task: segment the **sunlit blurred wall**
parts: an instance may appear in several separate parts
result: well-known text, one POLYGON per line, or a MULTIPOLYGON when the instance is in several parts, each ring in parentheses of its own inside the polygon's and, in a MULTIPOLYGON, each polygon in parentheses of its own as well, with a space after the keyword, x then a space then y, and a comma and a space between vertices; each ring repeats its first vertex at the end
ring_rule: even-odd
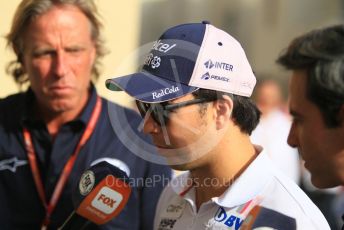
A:
MULTIPOLYGON (((104 83, 105 79, 122 74, 127 74, 134 71, 135 65, 126 65, 124 66, 120 63, 138 46, 140 11, 140 1, 138 0, 121 1, 107 0, 95 0, 100 12, 104 26, 104 36, 106 41, 106 45, 110 52, 103 60, 103 66, 101 76, 96 85, 100 94, 109 98, 112 100, 122 103, 126 98, 123 93, 112 93, 105 89, 104 83)), ((10 1, 0 1, 0 16, 1 14, 0 28, 0 98, 1 98, 18 91, 18 88, 12 79, 12 77, 7 75, 5 71, 5 67, 7 63, 15 58, 10 48, 6 48, 6 43, 4 36, 8 33, 14 12, 20 0, 12 0, 10 1)))
POLYGON ((313 29, 339 23, 343 23, 343 13, 342 0, 301 0, 303 1, 295 0, 242 0, 240 10, 240 21, 238 35, 247 45, 249 54, 253 65, 258 74, 263 75, 274 75, 278 76, 284 72, 274 63, 282 49, 284 49, 294 37, 302 34, 313 29))
POLYGON ((208 20, 216 26, 228 32, 239 40, 244 48, 251 64, 258 78, 269 76, 280 80, 287 81, 286 72, 276 65, 275 61, 282 49, 284 49, 294 37, 312 29, 337 23, 343 23, 344 0, 224 0, 144 0, 142 4, 141 33, 141 44, 155 39, 167 28, 177 24, 189 22, 199 22, 203 20, 208 20))
POLYGON ((14 60, 15 58, 11 51, 5 48, 6 46, 6 42, 4 37, 9 30, 11 21, 15 10, 15 7, 19 4, 20 0, 13 0, 11 1, 0 1, 0 13, 1 17, 0 26, 0 51, 1 49, 0 56, 0 97, 3 97, 18 90, 14 82, 10 76, 6 75, 5 67, 10 60, 14 60))

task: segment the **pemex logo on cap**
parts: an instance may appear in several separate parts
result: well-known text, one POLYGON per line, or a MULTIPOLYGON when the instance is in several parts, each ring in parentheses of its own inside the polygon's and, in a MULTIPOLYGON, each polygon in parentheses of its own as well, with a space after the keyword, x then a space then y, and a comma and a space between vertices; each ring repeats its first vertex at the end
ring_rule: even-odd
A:
POLYGON ((206 80, 210 79, 210 75, 209 72, 206 72, 206 73, 202 75, 201 79, 206 80))

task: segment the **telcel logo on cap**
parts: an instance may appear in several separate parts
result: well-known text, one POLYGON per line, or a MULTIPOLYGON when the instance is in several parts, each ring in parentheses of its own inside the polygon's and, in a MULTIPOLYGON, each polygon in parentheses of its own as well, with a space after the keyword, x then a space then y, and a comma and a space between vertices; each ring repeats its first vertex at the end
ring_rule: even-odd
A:
POLYGON ((109 214, 113 212, 119 205, 123 199, 123 196, 119 193, 107 187, 103 187, 98 193, 94 200, 93 198, 92 204, 93 207, 101 211, 106 214, 109 214))
POLYGON ((160 38, 158 41, 154 42, 152 49, 155 50, 165 53, 166 53, 170 50, 174 48, 177 44, 170 44, 161 42, 160 38))

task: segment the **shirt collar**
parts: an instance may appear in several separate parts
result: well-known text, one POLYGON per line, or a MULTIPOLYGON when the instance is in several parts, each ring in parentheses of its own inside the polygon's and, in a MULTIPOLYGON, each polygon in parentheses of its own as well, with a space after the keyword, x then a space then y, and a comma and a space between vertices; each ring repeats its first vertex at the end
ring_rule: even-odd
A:
POLYGON ((85 124, 87 124, 90 118, 97 100, 97 94, 96 89, 92 83, 91 84, 89 91, 90 89, 90 97, 86 105, 78 119, 84 123, 85 124))
MULTIPOLYGON (((261 192, 265 187, 268 182, 272 179, 272 175, 269 171, 269 167, 272 166, 269 159, 267 155, 260 146, 254 146, 260 152, 258 156, 224 193, 219 197, 215 197, 211 200, 216 203, 220 206, 231 208, 237 206, 247 203, 261 193, 261 192)), ((187 172, 171 180, 171 186, 175 193, 187 199, 194 197, 191 193, 195 190, 190 189, 191 183, 190 173, 187 172)))
POLYGON ((195 204, 195 191, 194 189, 192 180, 190 176, 190 172, 188 171, 172 179, 170 184, 172 188, 173 191, 181 197, 192 204, 193 207, 195 204))
POLYGON ((186 194, 190 191, 190 187, 192 187, 192 180, 190 177, 190 172, 188 171, 172 179, 170 184, 175 193, 176 193, 181 196, 185 196, 183 195, 186 194))
POLYGON ((256 150, 257 148, 261 151, 256 158, 241 175, 235 181, 221 196, 217 198, 213 198, 214 202, 221 206, 230 208, 244 204, 248 202, 260 194, 265 187, 272 178, 272 174, 269 172, 271 164, 269 159, 265 151, 262 151, 262 148, 259 146, 255 146, 256 150))
POLYGON ((23 111, 19 114, 21 115, 21 120, 25 122, 29 121, 33 121, 34 120, 32 117, 32 110, 35 98, 34 94, 31 88, 29 88, 24 94, 23 99, 20 104, 20 109, 23 111))

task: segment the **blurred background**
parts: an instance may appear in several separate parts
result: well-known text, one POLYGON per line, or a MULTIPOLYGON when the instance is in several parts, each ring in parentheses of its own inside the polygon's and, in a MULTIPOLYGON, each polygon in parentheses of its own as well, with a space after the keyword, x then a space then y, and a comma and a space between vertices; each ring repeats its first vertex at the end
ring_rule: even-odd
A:
MULTIPOLYGON (((217 0, 130 0, 124 1, 102 0, 95 0, 103 19, 104 27, 104 34, 110 54, 103 59, 103 72, 97 84, 98 91, 104 96, 111 100, 126 104, 125 95, 108 92, 104 86, 104 80, 110 77, 131 73, 137 69, 138 63, 127 59, 140 46, 153 41, 167 28, 177 24, 207 20, 216 26, 228 32, 240 41, 258 78, 275 78, 285 86, 287 81, 286 72, 276 65, 275 61, 281 50, 285 48, 292 38, 309 30, 333 24, 344 22, 344 0, 338 0, 217 0)), ((6 73, 5 68, 8 62, 14 58, 11 50, 6 47, 4 36, 8 32, 15 8, 19 4, 20 0, 0 1, 0 13, 1 17, 0 28, 0 77, 0 98, 20 90, 6 73)))
MULTIPOLYGON (((274 85, 269 80, 273 80, 279 87, 273 86, 272 89, 280 89, 280 93, 267 92, 258 86, 254 97, 260 110, 273 111, 262 116, 260 125, 252 137, 254 143, 263 144, 265 149, 271 152, 281 154, 277 156, 271 155, 286 173, 291 173, 291 177, 300 185, 321 209, 330 223, 332 229, 339 229, 342 223, 339 216, 344 210, 344 189, 320 190, 314 188, 310 183, 309 174, 303 169, 296 150, 286 149, 282 151, 294 151, 294 153, 287 153, 283 156, 293 156, 289 159, 281 158, 282 148, 288 148, 286 143, 290 122, 286 107, 287 86, 289 73, 274 63, 277 57, 293 38, 313 29, 340 23, 344 23, 344 0, 183 0, 128 0, 124 1, 104 0, 96 0, 104 26, 104 36, 109 53, 103 60, 103 71, 96 85, 99 93, 110 100, 129 107, 131 101, 124 93, 112 92, 106 89, 104 83, 106 79, 131 73, 139 67, 138 48, 156 40, 165 29, 178 24, 207 20, 217 27, 226 31, 241 42, 244 49, 259 82, 269 81, 268 86, 274 85), (281 118, 285 123, 285 127, 282 131, 281 118), (266 143, 262 143, 261 137, 265 137, 266 143), (272 95, 277 95, 278 99, 274 100, 272 95)), ((11 49, 6 47, 4 36, 8 33, 14 11, 20 0, 3 1, 0 4, 0 13, 1 17, 0 26, 0 56, 0 98, 18 92, 19 88, 5 71, 7 63, 15 58, 11 49)))

